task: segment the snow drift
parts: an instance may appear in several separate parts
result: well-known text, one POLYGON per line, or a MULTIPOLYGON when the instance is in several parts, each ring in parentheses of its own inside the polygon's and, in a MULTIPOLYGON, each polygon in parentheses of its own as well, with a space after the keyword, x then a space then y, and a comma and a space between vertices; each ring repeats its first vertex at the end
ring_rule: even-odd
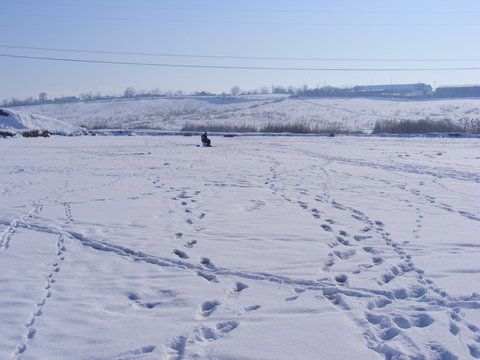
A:
POLYGON ((70 135, 71 134, 81 134, 85 132, 83 128, 61 121, 44 116, 10 110, 0 109, 0 130, 16 133, 32 130, 45 130, 54 133, 58 133, 70 135))

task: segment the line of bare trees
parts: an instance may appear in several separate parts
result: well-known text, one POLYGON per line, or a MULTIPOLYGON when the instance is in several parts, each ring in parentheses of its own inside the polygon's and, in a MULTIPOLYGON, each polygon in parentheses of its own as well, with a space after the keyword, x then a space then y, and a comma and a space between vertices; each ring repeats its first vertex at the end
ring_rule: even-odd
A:
POLYGON ((112 95, 103 94, 99 92, 90 92, 82 93, 77 96, 71 96, 49 97, 46 92, 40 92, 37 98, 32 96, 22 99, 16 98, 6 99, 1 102, 1 105, 6 107, 11 106, 21 106, 45 104, 58 103, 85 102, 90 101, 107 100, 129 98, 162 97, 171 96, 189 96, 240 95, 273 94, 279 94, 292 95, 301 94, 309 90, 306 85, 300 88, 289 86, 272 85, 271 87, 263 86, 257 89, 249 90, 245 90, 236 85, 230 89, 230 92, 216 93, 205 91, 186 92, 181 90, 171 90, 165 91, 158 89, 148 90, 137 90, 132 87, 127 87, 122 94, 112 95))

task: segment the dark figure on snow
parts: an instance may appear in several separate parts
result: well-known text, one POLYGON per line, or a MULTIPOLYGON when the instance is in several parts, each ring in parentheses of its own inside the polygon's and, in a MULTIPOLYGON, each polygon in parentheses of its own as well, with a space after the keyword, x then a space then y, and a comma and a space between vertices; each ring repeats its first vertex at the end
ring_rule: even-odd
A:
POLYGON ((203 147, 211 147, 211 141, 207 136, 207 132, 205 132, 205 133, 201 135, 201 139, 203 147))

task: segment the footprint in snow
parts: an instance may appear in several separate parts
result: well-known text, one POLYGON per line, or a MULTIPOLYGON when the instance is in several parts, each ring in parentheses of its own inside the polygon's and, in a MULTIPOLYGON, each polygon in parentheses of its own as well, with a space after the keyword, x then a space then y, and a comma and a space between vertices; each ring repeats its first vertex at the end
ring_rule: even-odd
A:
POLYGON ((326 224, 322 224, 321 226, 323 230, 328 232, 332 232, 332 229, 330 225, 326 224))
POLYGON ((197 242, 196 240, 190 240, 192 241, 189 241, 185 244, 183 245, 188 248, 192 248, 197 242))
POLYGON ((212 282, 217 283, 218 281, 216 276, 212 274, 204 273, 206 272, 197 271, 197 275, 201 277, 210 282, 212 282))
POLYGON ((346 284, 348 279, 347 275, 343 274, 340 274, 335 276, 335 280, 341 285, 342 285, 346 284))
POLYGON ((212 301, 207 301, 202 304, 197 311, 196 318, 200 320, 209 317, 217 308, 220 304, 221 303, 217 300, 210 300, 212 301))
POLYGON ((150 346, 145 346, 137 349, 129 350, 118 354, 113 358, 118 359, 128 359, 139 356, 151 353, 156 349, 156 346, 152 345, 148 345, 150 346))
POLYGON ((202 257, 200 263, 203 267, 210 269, 214 269, 216 268, 214 264, 210 259, 206 257, 202 257))
POLYGON ((194 340, 197 342, 204 342, 217 340, 233 330, 239 326, 238 322, 234 321, 224 321, 226 322, 216 323, 215 328, 205 327, 201 326, 196 328, 193 333, 194 340))
POLYGON ((180 250, 176 249, 175 249, 171 252, 177 256, 182 259, 188 259, 189 257, 186 253, 180 250))
POLYGON ((450 323, 449 330, 452 335, 456 336, 460 331, 460 329, 455 323, 451 322, 450 323))
POLYGON ((233 287, 229 290, 229 293, 234 294, 236 294, 235 295, 240 293, 244 290, 248 288, 248 285, 245 284, 240 282, 236 282, 233 287))
POLYGON ((338 242, 339 243, 345 246, 349 246, 351 245, 349 241, 343 238, 344 237, 337 236, 336 239, 338 242))
POLYGON ((185 351, 185 347, 187 339, 187 337, 183 335, 174 338, 168 346, 164 346, 164 350, 162 359, 169 360, 177 360, 181 359, 184 355, 185 351))
POLYGON ((365 240, 371 238, 372 238, 372 236, 356 235, 354 237, 355 242, 356 241, 360 241, 365 240))

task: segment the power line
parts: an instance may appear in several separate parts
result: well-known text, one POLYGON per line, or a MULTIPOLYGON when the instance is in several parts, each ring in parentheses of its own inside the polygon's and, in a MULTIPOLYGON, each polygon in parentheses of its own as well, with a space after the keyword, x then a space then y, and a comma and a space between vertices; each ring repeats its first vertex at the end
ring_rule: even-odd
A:
POLYGON ((307 26, 330 27, 479 27, 480 23, 427 23, 423 22, 417 23, 393 23, 389 22, 383 23, 333 23, 313 22, 265 21, 238 21, 226 20, 222 21, 218 20, 202 20, 180 19, 147 18, 117 17, 83 16, 61 15, 39 14, 33 14, 9 12, 2 12, 2 15, 11 16, 19 16, 36 17, 56 19, 69 19, 82 20, 105 21, 151 22, 171 24, 185 23, 208 24, 229 24, 252 25, 298 25, 307 26))
POLYGON ((95 54, 124 55, 147 56, 170 57, 198 58, 221 59, 259 60, 279 60, 302 61, 328 61, 351 62, 461 62, 480 61, 480 58, 394 58, 348 58, 334 57, 330 58, 310 57, 278 57, 256 56, 240 56, 218 55, 187 54, 177 53, 149 52, 135 52, 113 51, 97 50, 77 49, 59 48, 41 47, 0 44, 0 48, 20 49, 31 50, 62 52, 84 53, 95 54))
POLYGON ((291 71, 324 71, 347 72, 382 72, 386 71, 395 72, 400 71, 404 72, 409 71, 467 71, 480 70, 480 67, 457 67, 435 68, 322 68, 300 67, 270 67, 248 66, 207 65, 193 64, 179 64, 157 63, 132 62, 120 61, 93 60, 89 59, 62 58, 50 57, 30 56, 7 54, 0 54, 0 57, 53 61, 65 62, 88 63, 123 65, 146 66, 177 68, 192 68, 215 69, 228 69, 251 70, 268 70, 291 71))
POLYGON ((156 7, 141 5, 140 6, 103 4, 68 3, 36 2, 31 3, 23 1, 10 1, 6 0, 3 2, 18 5, 26 5, 72 7, 106 8, 110 9, 115 8, 138 9, 149 9, 163 11, 183 11, 206 12, 256 12, 279 13, 306 13, 310 14, 314 13, 323 14, 406 14, 404 13, 413 14, 475 14, 479 11, 445 10, 415 10, 411 9, 403 10, 329 10, 307 9, 300 9, 258 8, 214 8, 210 7, 200 8, 176 7, 156 7))

